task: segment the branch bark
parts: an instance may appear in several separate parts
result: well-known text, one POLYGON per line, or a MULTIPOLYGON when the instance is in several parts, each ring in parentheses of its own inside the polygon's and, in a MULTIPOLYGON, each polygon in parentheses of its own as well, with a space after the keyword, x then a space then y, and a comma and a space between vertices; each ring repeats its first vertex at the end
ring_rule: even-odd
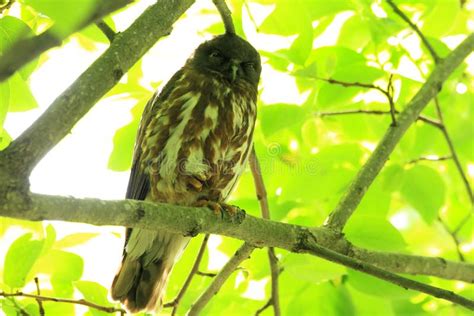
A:
POLYGON ((40 54, 53 47, 61 45, 63 39, 75 32, 117 10, 132 2, 134 0, 121 0, 109 1, 103 0, 98 2, 95 9, 83 22, 79 24, 77 29, 73 30, 70 34, 64 34, 62 38, 58 37, 58 31, 54 24, 51 28, 39 35, 21 40, 5 53, 0 60, 0 82, 7 79, 23 66, 40 55, 40 54))
POLYGON ((117 35, 109 48, 65 91, 51 104, 47 111, 0 155, 9 156, 13 172, 27 177, 33 168, 61 139, 67 135, 80 118, 84 116, 100 98, 114 86, 120 79, 154 44, 158 39, 170 33, 172 25, 186 10, 195 0, 175 0, 173 1, 159 1, 150 7, 125 31, 117 35))
POLYGON ((436 96, 443 83, 450 75, 474 49, 474 34, 470 34, 462 43, 443 60, 438 64, 429 77, 426 82, 412 99, 398 118, 397 125, 390 127, 377 147, 356 177, 335 209, 328 218, 327 227, 340 231, 342 230, 346 223, 357 207, 368 188, 382 168, 393 150, 412 123, 416 121, 421 112, 432 98, 436 96))
POLYGON ((439 258, 415 256, 400 254, 371 251, 353 246, 339 233, 327 228, 313 228, 271 221, 247 215, 242 210, 233 216, 223 213, 224 217, 217 216, 206 208, 196 208, 131 200, 109 201, 94 199, 84 199, 36 194, 25 195, 20 192, 12 191, 5 195, 0 195, 0 216, 36 221, 47 220, 56 220, 86 223, 96 225, 111 225, 140 228, 153 230, 160 229, 191 236, 201 233, 217 234, 243 240, 257 247, 278 247, 294 252, 312 253, 310 246, 316 240, 319 245, 348 256, 363 259, 367 262, 397 273, 423 274, 474 283, 474 264, 455 262, 439 258))

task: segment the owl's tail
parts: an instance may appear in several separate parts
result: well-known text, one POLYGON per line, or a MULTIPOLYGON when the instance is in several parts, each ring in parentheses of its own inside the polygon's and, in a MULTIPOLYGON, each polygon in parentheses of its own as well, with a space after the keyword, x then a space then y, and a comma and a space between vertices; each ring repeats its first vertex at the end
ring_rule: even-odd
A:
POLYGON ((162 298, 165 291, 170 272, 176 259, 187 245, 189 238, 179 235, 166 232, 158 232, 138 229, 134 229, 131 233, 130 237, 126 245, 122 264, 119 271, 115 277, 112 284, 111 294, 113 299, 121 301, 129 311, 134 313, 144 310, 152 311, 162 306, 162 298))

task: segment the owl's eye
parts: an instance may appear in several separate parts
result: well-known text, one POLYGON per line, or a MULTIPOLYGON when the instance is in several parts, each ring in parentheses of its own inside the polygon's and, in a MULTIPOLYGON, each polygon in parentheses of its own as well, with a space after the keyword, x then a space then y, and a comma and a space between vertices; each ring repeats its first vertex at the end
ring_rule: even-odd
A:
POLYGON ((209 55, 210 58, 213 59, 221 59, 223 57, 221 53, 219 51, 215 50, 213 51, 211 51, 209 55))
POLYGON ((251 62, 244 62, 246 63, 242 63, 244 64, 242 65, 245 70, 247 71, 251 70, 249 71, 254 71, 256 70, 256 66, 255 63, 251 62))

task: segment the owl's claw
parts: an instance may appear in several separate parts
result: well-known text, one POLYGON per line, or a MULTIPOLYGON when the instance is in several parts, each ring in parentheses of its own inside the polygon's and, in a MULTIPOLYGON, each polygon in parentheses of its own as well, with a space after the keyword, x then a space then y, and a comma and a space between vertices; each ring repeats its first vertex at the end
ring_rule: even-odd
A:
POLYGON ((188 187, 198 192, 201 192, 203 188, 204 184, 204 183, 207 179, 207 177, 203 174, 198 174, 194 175, 191 175, 187 177, 188 187))
POLYGON ((223 216, 223 212, 227 212, 230 216, 234 216, 240 209, 236 206, 230 205, 226 203, 220 202, 222 203, 206 200, 200 200, 196 202, 195 206, 200 207, 206 207, 213 211, 215 213, 214 214, 223 216))

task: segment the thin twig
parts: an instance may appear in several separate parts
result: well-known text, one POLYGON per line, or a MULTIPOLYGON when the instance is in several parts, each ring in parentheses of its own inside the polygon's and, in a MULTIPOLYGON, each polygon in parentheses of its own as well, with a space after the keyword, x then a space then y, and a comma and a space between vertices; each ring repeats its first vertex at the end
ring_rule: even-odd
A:
POLYGON ((83 299, 76 300, 70 299, 50 297, 46 296, 29 294, 21 292, 10 293, 0 292, 0 296, 5 297, 21 297, 32 298, 36 300, 45 301, 50 301, 62 303, 67 303, 86 306, 101 311, 109 313, 114 313, 118 312, 121 313, 125 313, 125 310, 118 308, 99 305, 92 302, 87 301, 83 299))
POLYGON ((460 221, 457 227, 453 230, 453 234, 457 235, 459 232, 469 220, 473 214, 473 212, 471 211, 460 221))
POLYGON ((450 229, 440 216, 438 216, 438 220, 441 224, 445 230, 451 237, 452 238, 455 245, 456 251, 460 261, 465 262, 465 258, 460 249, 460 244, 459 240, 454 232, 450 230, 450 229))
POLYGON ((417 25, 414 24, 398 7, 392 0, 386 0, 389 5, 391 6, 395 13, 407 23, 417 34, 420 38, 423 43, 428 50, 433 59, 434 59, 435 63, 439 63, 441 59, 435 51, 427 39, 420 30, 417 25))
POLYGON ((393 99, 393 95, 394 91, 392 79, 393 79, 393 74, 390 74, 387 90, 373 84, 369 84, 357 82, 349 82, 338 80, 331 78, 326 78, 316 77, 316 79, 324 81, 333 84, 340 85, 346 87, 360 87, 377 90, 383 94, 384 94, 388 101, 390 110, 388 113, 390 113, 392 121, 391 125, 396 127, 396 116, 394 115, 398 113, 395 107, 395 104, 393 99))
POLYGON ((431 157, 428 156, 422 156, 411 160, 406 163, 410 164, 414 164, 417 163, 421 161, 425 161, 436 162, 448 160, 452 159, 452 156, 431 157))
POLYGON ((225 2, 225 0, 213 0, 213 2, 220 14, 224 24, 226 33, 229 34, 235 34, 235 29, 232 18, 231 13, 225 2))
MULTIPOLYGON (((45 314, 44 308, 41 300, 40 299, 36 299, 36 300, 38 304, 39 310, 39 314, 42 316, 46 315, 45 314)), ((34 279, 37 291, 37 295, 41 295, 39 283, 39 281, 38 277, 35 277, 34 279)))
MULTIPOLYGON (((391 111, 377 110, 371 110, 356 109, 352 110, 334 111, 322 112, 318 112, 314 114, 321 117, 329 116, 350 115, 355 114, 359 114, 382 115, 389 115, 391 111)), ((440 128, 441 128, 441 124, 440 122, 428 117, 420 114, 417 120, 422 121, 435 127, 440 128)), ((400 112, 396 110, 395 113, 399 115, 400 112)))
POLYGON ((396 126, 396 117, 395 115, 397 111, 396 112, 395 104, 393 98, 394 92, 393 81, 393 74, 390 74, 389 79, 387 86, 386 92, 387 92, 386 96, 389 102, 390 108, 390 113, 392 121, 392 126, 396 126))
MULTIPOLYGON (((254 148, 253 146, 251 153, 249 161, 250 168, 252 172, 257 198, 259 200, 262 216, 262 217, 266 219, 270 219, 270 214, 266 190, 264 182, 261 171, 260 165, 254 148)), ((271 273, 271 303, 273 306, 275 316, 279 316, 281 315, 279 299, 279 274, 278 259, 276 256, 275 251, 273 247, 268 247, 268 255, 271 273)))
POLYGON ((273 302, 271 297, 264 305, 255 312, 255 316, 258 316, 259 315, 268 308, 273 305, 273 302))
POLYGON ((236 269, 240 263, 249 257, 251 253, 255 248, 249 243, 245 242, 237 251, 234 255, 225 265, 218 274, 213 280, 213 281, 209 286, 194 303, 188 313, 189 316, 194 316, 199 314, 213 296, 216 295, 224 283, 236 269))
POLYGON ((249 18, 253 25, 257 33, 259 32, 259 28, 257 23, 251 11, 247 1, 243 0, 245 1, 243 3, 245 7, 248 14, 249 18))
POLYGON ((446 127, 440 105, 437 97, 435 97, 434 100, 435 105, 439 121, 441 122, 441 130, 445 138, 451 153, 452 158, 461 177, 468 195, 471 202, 471 205, 474 204, 474 196, 467 177, 463 169, 459 158, 455 149, 451 138, 446 128, 446 127))
POLYGON ((444 299, 460 305, 472 310, 474 310, 474 301, 454 293, 454 292, 428 285, 396 274, 367 263, 363 261, 346 256, 319 245, 315 241, 310 247, 314 253, 323 258, 333 262, 338 263, 351 268, 379 278, 404 288, 414 290, 428 294, 438 298, 444 299))
POLYGON ((214 277, 218 274, 217 273, 213 273, 207 272, 197 271, 196 274, 201 276, 210 277, 214 277))
POLYGON ((199 250, 192 268, 183 285, 176 297, 173 301, 172 303, 173 307, 171 315, 176 315, 177 309, 178 311, 179 304, 182 298, 186 292, 190 285, 192 280, 197 273, 204 254, 206 249, 209 237, 209 234, 206 234, 203 240, 199 250))
POLYGON ((95 23, 97 27, 101 30, 104 35, 106 36, 110 43, 112 43, 116 35, 116 32, 103 20, 101 20, 95 23))

